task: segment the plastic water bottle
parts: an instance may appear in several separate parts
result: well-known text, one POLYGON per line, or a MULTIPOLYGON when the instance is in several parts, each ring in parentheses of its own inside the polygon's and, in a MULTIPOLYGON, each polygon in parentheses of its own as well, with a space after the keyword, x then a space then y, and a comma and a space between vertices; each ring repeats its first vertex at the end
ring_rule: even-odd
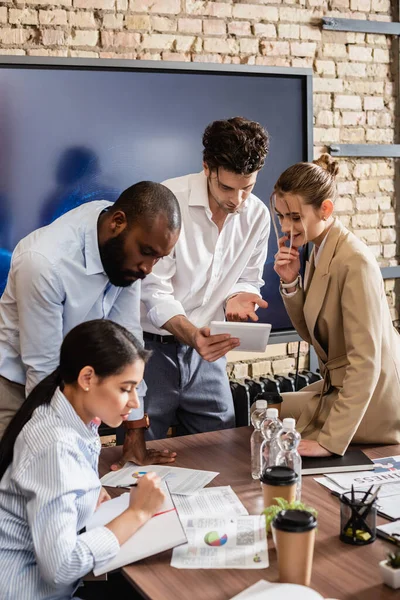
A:
POLYGON ((259 479, 261 473, 260 454, 261 446, 263 439, 261 431, 261 425, 265 419, 267 407, 268 405, 266 400, 257 400, 255 408, 251 415, 251 420, 254 430, 252 433, 250 442, 251 446, 251 473, 253 479, 259 479))
POLYGON ((279 450, 277 443, 277 437, 282 428, 282 422, 278 419, 279 413, 277 408, 268 408, 266 412, 266 417, 261 426, 261 432, 264 438, 261 447, 260 455, 261 471, 262 472, 269 466, 275 466, 276 457, 279 450))
POLYGON ((292 468, 297 473, 298 477, 296 495, 297 500, 301 500, 301 473, 302 461, 297 449, 301 440, 301 435, 295 430, 296 421, 292 418, 285 418, 282 423, 283 427, 277 437, 277 443, 279 447, 279 451, 276 458, 276 465, 281 466, 286 466, 292 468))

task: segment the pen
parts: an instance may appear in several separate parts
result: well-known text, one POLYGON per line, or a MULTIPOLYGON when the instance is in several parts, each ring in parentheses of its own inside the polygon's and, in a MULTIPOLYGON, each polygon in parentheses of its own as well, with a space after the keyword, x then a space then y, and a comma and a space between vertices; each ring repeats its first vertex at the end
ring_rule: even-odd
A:
POLYGON ((135 483, 131 483, 133 484, 123 485, 117 485, 114 487, 119 488, 126 488, 135 487, 139 484, 135 483))

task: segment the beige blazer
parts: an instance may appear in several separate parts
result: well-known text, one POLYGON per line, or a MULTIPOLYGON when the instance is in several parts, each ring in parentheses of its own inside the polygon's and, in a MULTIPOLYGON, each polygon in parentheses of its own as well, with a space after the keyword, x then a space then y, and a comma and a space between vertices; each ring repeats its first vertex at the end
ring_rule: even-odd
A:
POLYGON ((359 240, 336 219, 330 230, 316 267, 314 263, 314 249, 310 257, 309 270, 303 289, 299 289, 292 297, 283 297, 287 311, 294 326, 303 339, 313 345, 319 359, 321 371, 326 379, 295 393, 284 394, 284 403, 297 405, 298 428, 304 438, 314 439, 333 453, 344 454, 350 442, 391 444, 400 442, 400 336, 393 327, 382 278, 377 261, 364 243, 359 240))

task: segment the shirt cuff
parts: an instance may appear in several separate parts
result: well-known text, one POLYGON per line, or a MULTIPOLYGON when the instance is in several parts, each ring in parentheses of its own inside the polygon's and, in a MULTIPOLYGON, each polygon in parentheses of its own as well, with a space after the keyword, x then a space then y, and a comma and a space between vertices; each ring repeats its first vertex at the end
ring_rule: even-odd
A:
POLYGON ((120 549, 120 545, 116 537, 112 531, 106 527, 97 527, 84 533, 79 536, 80 541, 85 543, 94 559, 93 569, 97 568, 97 569, 101 568, 104 564, 112 560, 118 553, 120 549))
POLYGON ((282 295, 286 297, 292 297, 296 295, 300 288, 298 286, 294 292, 286 292, 286 291, 283 287, 281 290, 282 295))
POLYGON ((152 325, 158 328, 162 328, 163 325, 172 318, 178 315, 186 316, 185 311, 181 303, 175 300, 169 300, 161 304, 155 306, 148 312, 147 317, 150 321, 152 325))
POLYGON ((133 421, 142 419, 144 415, 144 411, 143 400, 144 399, 140 398, 140 407, 136 409, 132 409, 129 415, 127 420, 129 421, 133 421))

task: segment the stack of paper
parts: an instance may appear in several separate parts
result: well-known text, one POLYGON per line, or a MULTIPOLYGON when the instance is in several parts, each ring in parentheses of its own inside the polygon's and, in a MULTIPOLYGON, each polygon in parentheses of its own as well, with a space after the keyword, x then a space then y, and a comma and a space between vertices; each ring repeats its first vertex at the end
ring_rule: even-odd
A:
MULTIPOLYGON (((101 479, 103 486, 126 487, 131 486, 147 472, 154 471, 160 476, 164 484, 167 483, 172 495, 168 497, 159 513, 144 526, 124 545, 116 558, 101 569, 95 570, 95 576, 170 548, 174 548, 171 565, 177 568, 268 568, 268 557, 265 522, 265 516, 248 516, 248 512, 230 486, 204 488, 219 473, 157 465, 142 467, 137 467, 130 464, 118 471, 107 474, 101 479)), ((129 495, 125 494, 117 499, 104 503, 95 514, 87 528, 103 525, 122 512, 128 505, 129 495)))

